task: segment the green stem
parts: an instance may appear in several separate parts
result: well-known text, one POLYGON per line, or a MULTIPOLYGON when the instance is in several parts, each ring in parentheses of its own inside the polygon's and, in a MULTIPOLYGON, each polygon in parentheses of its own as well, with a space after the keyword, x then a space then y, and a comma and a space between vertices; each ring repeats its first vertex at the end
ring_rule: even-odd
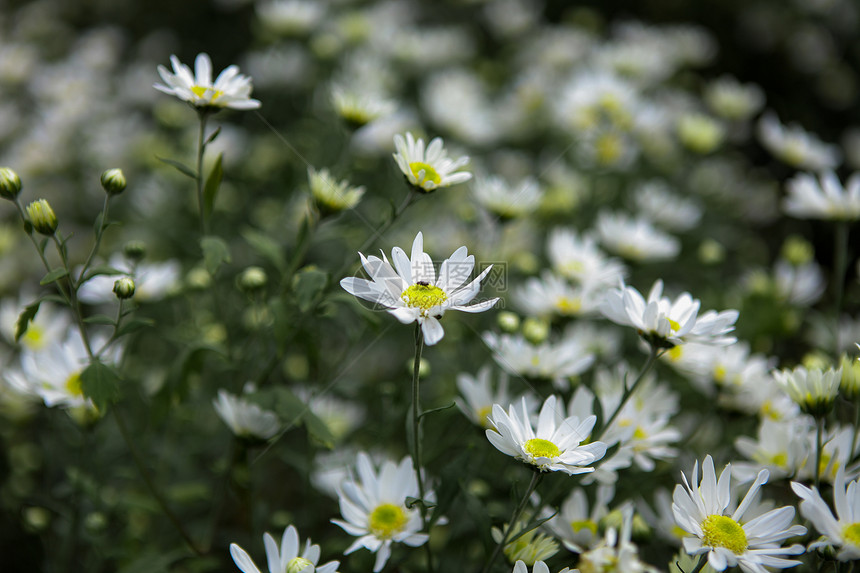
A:
POLYGON ((699 561, 694 569, 689 573, 700 573, 704 567, 707 563, 707 553, 704 553, 700 556, 699 561))
POLYGON ((853 458, 857 443, 858 435, 858 431, 860 431, 860 397, 857 397, 854 399, 855 403, 855 416, 853 430, 851 450, 850 450, 852 459, 853 458))
MULTIPOLYGON (((45 256, 43 249, 40 246, 33 234, 32 229, 29 229, 26 233, 34 246, 45 268, 49 273, 52 270, 50 264, 45 256)), ((28 220, 19 200, 16 197, 15 203, 22 221, 25 225, 25 230, 28 220)), ((66 302, 67 304, 71 305, 70 300, 60 281, 54 281, 60 294, 66 302)))
MULTIPOLYGON (((413 369, 412 392, 412 433, 413 443, 411 449, 413 463, 416 473, 419 491, 419 507, 422 523, 422 530, 427 529, 426 507, 424 502, 425 490, 422 469, 420 442, 420 395, 419 391, 420 365, 424 342, 420 324, 416 323, 415 334, 415 353, 413 369)), ((425 544, 427 553, 428 570, 433 572, 433 562, 429 542, 425 544)))
POLYGON ((600 440, 618 416, 629 399, 632 396, 643 381, 657 359, 662 353, 661 349, 655 344, 651 344, 651 349, 648 358, 636 379, 629 388, 625 387, 621 400, 615 410, 603 426, 599 433, 595 436, 594 441, 600 440))
POLYGON ((824 417, 819 415, 816 419, 816 450, 815 457, 814 480, 814 484, 817 490, 820 488, 820 476, 822 452, 822 439, 824 427, 824 417))
POLYGON ((111 412, 118 427, 121 435, 127 446, 132 456, 140 474, 151 494, 158 504, 162 511, 168 518, 187 545, 198 556, 203 554, 193 541, 178 518, 169 507, 165 499, 155 485, 145 466, 141 455, 132 441, 122 418, 118 413, 116 408, 110 408, 111 412))
POLYGON ((206 126, 209 114, 205 111, 199 111, 198 115, 200 121, 198 139, 196 170, 197 176, 196 180, 197 184, 197 194, 201 232, 204 237, 209 234, 209 226, 205 211, 203 163, 205 148, 206 147, 205 136, 206 126))
POLYGON ((68 294, 69 304, 74 316, 86 350, 91 362, 95 361, 95 357, 83 319, 83 314, 77 296, 77 287, 74 280, 71 277, 71 270, 65 245, 60 242, 55 232, 51 237, 61 258, 63 266, 67 273, 66 278, 68 281, 69 292, 68 294))
POLYGON ((101 221, 95 233, 95 240, 90 252, 82 268, 81 273, 77 280, 72 287, 76 290, 80 287, 84 280, 85 275, 94 257, 98 252, 104 231, 107 225, 109 211, 109 207, 111 195, 105 192, 105 197, 103 209, 101 215, 101 221))
POLYGON ((543 476, 543 473, 535 468, 529 485, 519 504, 513 513, 510 521, 501 540, 494 550, 494 551, 481 573, 489 573, 494 563, 502 551, 508 540, 527 504, 532 493, 534 492, 543 476))
POLYGON ((836 223, 835 236, 835 246, 834 277, 835 297, 834 320, 834 336, 835 346, 834 350, 836 359, 839 359, 841 352, 841 343, 839 329, 839 322, 843 299, 845 275, 847 268, 847 256, 849 233, 848 221, 839 221, 836 223))

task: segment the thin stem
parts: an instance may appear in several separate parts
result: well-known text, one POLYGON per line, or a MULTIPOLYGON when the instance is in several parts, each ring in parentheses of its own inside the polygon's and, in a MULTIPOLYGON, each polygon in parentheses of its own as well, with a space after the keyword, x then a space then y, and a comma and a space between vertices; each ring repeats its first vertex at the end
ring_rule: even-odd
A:
POLYGON ((636 379, 629 388, 625 387, 621 400, 615 410, 603 426, 595 438, 595 441, 600 440, 618 416, 629 399, 635 392, 644 379, 647 373, 649 372, 656 360, 662 353, 661 349, 656 345, 652 344, 648 358, 636 379))
POLYGON ((95 240, 90 252, 82 268, 81 273, 77 280, 73 286, 76 291, 83 282, 86 273, 94 257, 98 252, 104 231, 107 225, 111 194, 105 192, 105 197, 103 209, 101 215, 101 221, 95 233, 95 240))
POLYGON ((858 433, 860 430, 860 397, 856 397, 854 400, 855 404, 855 416, 853 430, 851 449, 850 451, 852 456, 853 456, 856 449, 858 437, 858 433))
POLYGON ((834 277, 835 297, 834 320, 834 339, 835 343, 834 354, 838 361, 841 352, 841 343, 839 329, 839 323, 844 291, 845 274, 847 269, 847 256, 849 233, 848 221, 837 221, 835 231, 835 246, 834 277))
POLYGON ((495 561, 507 543, 509 538, 526 506, 532 493, 534 492, 543 476, 541 471, 534 469, 530 483, 523 497, 514 512, 502 538, 481 573, 489 573, 495 561))
POLYGON ((814 484, 817 490, 820 486, 820 476, 822 452, 822 438, 824 427, 824 416, 818 416, 816 420, 816 450, 815 457, 814 480, 814 484))
POLYGON ((122 436, 145 483, 164 514, 166 515, 191 550, 198 556, 203 554, 193 541, 178 518, 169 507, 166 501, 159 491, 156 487, 144 463, 140 453, 130 438, 128 431, 122 418, 118 413, 116 408, 111 408, 111 411, 122 436))
MULTIPOLYGON (((26 233, 34 246, 45 268, 49 273, 52 270, 50 264, 44 254, 43 250, 34 236, 32 230, 31 230, 26 233)), ((23 223, 26 225, 28 221, 22 206, 17 197, 14 202, 17 208, 23 223)), ((69 298, 59 281, 56 281, 57 288, 62 296, 69 305, 70 303, 69 298)))
POLYGON ((205 137, 206 126, 209 114, 205 111, 198 111, 200 121, 198 138, 197 161, 197 191, 200 225, 202 235, 208 235, 208 220, 205 212, 203 162, 206 144, 205 137))
MULTIPOLYGON (((425 490, 422 469, 420 442, 420 395, 419 391, 420 365, 424 342, 420 324, 416 323, 415 334, 415 354, 413 370, 412 391, 412 432, 413 442, 411 450, 413 462, 417 477, 420 498, 419 507, 422 523, 422 530, 427 529, 426 507, 424 502, 425 490)), ((433 571, 432 553, 427 542, 426 546, 428 566, 428 570, 433 571)))
POLYGON ((66 278, 68 279, 69 293, 68 292, 69 305, 75 317, 76 322, 86 350, 91 363, 96 360, 83 319, 83 314, 77 296, 77 287, 71 276, 71 270, 65 245, 63 245, 54 233, 51 237, 61 258, 63 266, 67 273, 66 278))

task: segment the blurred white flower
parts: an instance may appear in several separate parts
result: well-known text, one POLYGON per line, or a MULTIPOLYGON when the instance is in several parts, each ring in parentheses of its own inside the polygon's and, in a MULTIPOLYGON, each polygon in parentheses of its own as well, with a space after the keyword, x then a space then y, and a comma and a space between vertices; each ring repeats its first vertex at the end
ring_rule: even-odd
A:
POLYGON ((585 490, 579 487, 572 490, 568 495, 556 513, 553 508, 544 508, 541 513, 541 517, 547 517, 552 514, 557 513, 545 523, 545 527, 569 550, 575 553, 582 553, 596 546, 600 539, 598 532, 600 521, 609 514, 608 502, 614 497, 614 486, 598 485, 595 501, 590 510, 585 490))
MULTIPOLYGON (((427 542, 429 536, 425 533, 419 533, 422 523, 419 508, 406 508, 407 497, 419 497, 417 477, 410 458, 406 457, 398 465, 391 461, 385 461, 377 472, 368 455, 361 451, 358 455, 355 474, 341 484, 339 491, 339 504, 344 520, 334 519, 330 520, 349 534, 359 538, 343 553, 347 555, 363 547, 377 554, 373 571, 378 573, 388 561, 393 543, 403 543, 411 547, 420 546, 427 542)), ((425 491, 425 499, 431 502, 434 498, 433 492, 425 491)))
POLYGON ((561 471, 570 475, 593 472, 595 468, 587 466, 604 457, 607 445, 599 441, 581 445, 588 437, 596 421, 596 417, 592 415, 582 420, 575 416, 565 417, 563 404, 558 404, 556 396, 551 396, 544 401, 535 425, 530 418, 525 398, 521 401, 519 409, 511 404, 507 413, 500 405, 495 404, 490 419, 493 428, 486 430, 487 438, 496 449, 542 471, 561 471))
POLYGON ((853 221, 860 219, 860 172, 853 174, 843 187, 834 171, 823 171, 817 179, 812 175, 806 173, 798 174, 787 183, 788 195, 782 204, 786 213, 792 216, 800 218, 853 221))
POLYGON ((750 83, 742 84, 733 76, 724 75, 708 84, 705 88, 703 95, 703 99, 711 110, 718 115, 730 121, 743 121, 747 120, 757 113, 763 106, 765 102, 764 93, 758 85, 750 83))
POLYGON ((555 271, 567 278, 577 282, 587 289, 600 289, 618 284, 627 274, 625 267, 619 260, 609 257, 600 250, 593 235, 589 234, 579 235, 575 230, 567 228, 556 228, 550 232, 547 242, 547 255, 555 271))
POLYGON ((423 251, 423 235, 420 231, 413 242, 411 260, 400 247, 395 247, 392 251, 393 268, 383 253, 383 259, 374 256, 366 257, 359 253, 363 265, 371 280, 348 277, 340 281, 341 286, 350 294, 380 305, 404 324, 417 321, 423 331, 425 344, 434 345, 442 339, 444 332, 439 320, 447 310, 458 310, 471 313, 487 311, 497 302, 498 298, 489 299, 470 306, 466 306, 478 293, 481 281, 491 270, 492 266, 487 267, 478 277, 464 286, 474 267, 474 256, 469 254, 465 246, 459 248, 440 266, 438 280, 431 257, 423 251))
POLYGON ((394 135, 394 143, 397 151, 393 156, 400 169, 412 186, 423 192, 431 192, 440 187, 445 187, 464 182, 472 178, 472 173, 460 171, 469 162, 469 158, 465 156, 453 160, 448 157, 441 138, 434 138, 425 150, 424 140, 420 138, 416 140, 411 133, 407 132, 405 140, 400 134, 394 135))
POLYGON ((767 573, 765 565, 779 569, 796 566, 800 562, 779 557, 785 555, 798 555, 804 553, 805 548, 797 544, 787 547, 779 546, 784 540, 806 533, 806 528, 799 525, 790 525, 795 515, 795 507, 787 506, 772 510, 742 524, 741 520, 754 501, 762 485, 768 481, 768 470, 761 470, 740 505, 730 514, 732 504, 731 487, 731 466, 727 465, 717 480, 712 458, 708 454, 702 465, 703 475, 700 483, 698 461, 694 466, 691 477, 692 486, 682 473, 684 485, 676 485, 673 497, 673 510, 677 524, 690 535, 683 540, 684 550, 693 556, 707 553, 709 565, 719 571, 738 566, 750 573, 767 573))
POLYGON ((331 89, 331 99, 334 109, 339 116, 348 123, 356 127, 361 127, 379 118, 393 113, 397 106, 396 102, 370 90, 361 90, 351 86, 334 85, 331 89))
POLYGON ((641 561, 638 556, 638 548, 630 540, 632 531, 633 511, 633 504, 627 504, 622 510, 622 521, 620 534, 614 527, 608 528, 602 541, 596 546, 585 553, 581 554, 579 564, 583 570, 604 573, 610 573, 614 571, 622 571, 626 573, 658 573, 657 569, 641 561))
POLYGON ((860 559, 860 509, 860 489, 856 480, 846 483, 846 476, 841 466, 837 471, 833 486, 833 497, 836 517, 821 496, 817 488, 809 488, 797 482, 791 482, 792 491, 801 498, 800 513, 813 524, 823 538, 809 546, 809 550, 825 547, 839 547, 837 556, 838 561, 850 561, 860 559))
POLYGON ((265 440, 269 439, 279 431, 281 424, 275 413, 264 409, 257 405, 220 389, 217 397, 213 402, 213 406, 219 416, 237 437, 250 437, 265 440))
POLYGON ((834 169, 841 161, 841 154, 836 146, 824 143, 814 135, 807 132, 800 126, 796 124, 785 127, 771 111, 762 116, 758 123, 758 135, 761 142, 768 151, 777 158, 792 167, 801 169, 820 170, 834 169))
POLYGON ((831 369, 824 370, 816 368, 808 369, 802 366, 798 366, 791 370, 775 370, 772 375, 777 384, 799 405, 802 410, 815 416, 823 415, 829 411, 837 397, 842 375, 841 369, 831 369))
POLYGON ((812 426, 811 419, 805 416, 798 416, 785 421, 778 421, 765 416, 760 422, 756 439, 744 435, 736 439, 734 448, 750 462, 737 462, 733 464, 733 471, 742 483, 752 480, 761 468, 765 468, 777 479, 793 476, 804 464, 811 452, 807 448, 806 438, 812 426))
POLYGON ((287 35, 301 35, 309 32, 325 17, 325 4, 311 0, 270 0, 256 3, 257 15, 262 25, 278 34, 287 35))
MULTIPOLYGON (((532 569, 532 573, 550 573, 548 566, 541 560, 535 561, 532 569)), ((528 569, 526 563, 521 560, 517 560, 512 570, 512 573, 528 573, 528 569)), ((558 571, 558 573, 567 573, 571 570, 567 567, 566 567, 558 571)), ((575 569, 573 573, 577 573, 575 569)))
MULTIPOLYGON (((320 555, 320 547, 307 539, 303 550, 302 548, 296 528, 291 524, 284 531, 279 548, 274 538, 267 532, 263 536, 270 573, 337 573, 339 561, 332 561, 322 565, 317 565, 320 555)), ((261 573, 246 551, 236 544, 230 543, 230 553, 236 566, 244 573, 261 573)))
POLYGON ((488 417, 492 410, 493 403, 507 403, 511 401, 508 389, 508 374, 502 373, 499 377, 499 381, 494 391, 491 381, 491 367, 487 365, 480 369, 474 377, 466 373, 459 373, 456 378, 456 384, 461 396, 454 399, 459 409, 474 423, 486 429, 490 427, 488 417))
POLYGON ((653 343, 670 347, 692 341, 716 345, 727 345, 735 342, 736 338, 730 334, 738 317, 738 310, 729 310, 720 312, 708 311, 699 317, 700 302, 688 293, 683 293, 674 301, 662 295, 663 285, 662 280, 657 280, 650 291, 647 302, 635 288, 623 285, 619 288, 608 292, 601 306, 601 310, 606 317, 618 324, 634 327, 644 338, 654 338, 653 343))
POLYGON ((309 185, 313 199, 321 211, 325 213, 335 213, 355 207, 361 199, 365 192, 365 186, 350 186, 349 182, 345 180, 339 181, 332 177, 327 169, 316 170, 312 167, 308 167, 308 175, 309 185))
POLYGON ((583 340, 568 336, 556 343, 546 342, 535 344, 528 342, 523 335, 496 334, 491 332, 485 332, 482 337, 487 346, 493 351, 493 359, 506 371, 515 375, 541 378, 551 380, 558 386, 565 386, 563 379, 582 373, 594 363, 595 355, 588 350, 583 340))
MULTIPOLYGON (((33 351, 39 351, 51 344, 60 341, 65 335, 71 322, 71 317, 67 311, 56 307, 53 303, 45 301, 40 304, 39 309, 35 317, 29 324, 26 333, 19 339, 18 344, 33 351)), ((18 299, 12 298, 4 298, 0 304, 0 331, 9 344, 15 344, 14 338, 20 316, 24 309, 29 303, 29 295, 22 293, 18 299)))
POLYGON ((644 214, 646 218, 671 231, 686 231, 696 227, 702 217, 702 209, 696 201, 681 196, 673 192, 666 183, 656 180, 652 180, 643 183, 634 189, 634 202, 638 212, 644 214))
MULTIPOLYGON (((161 300, 177 291, 181 282, 181 267, 179 261, 171 260, 160 262, 148 262, 132 263, 119 254, 115 254, 108 261, 108 266, 118 270, 121 274, 133 278, 135 285, 135 302, 153 302, 161 300)), ((102 304, 115 302, 116 298, 113 292, 113 285, 120 275, 97 275, 84 282, 78 292, 79 299, 88 304, 102 304)))
POLYGON ((516 185, 512 185, 499 176, 488 176, 476 179, 472 188, 476 201, 488 211, 504 221, 527 215, 537 208, 541 200, 543 192, 535 179, 530 177, 525 178, 516 185))
POLYGON ((212 64, 208 54, 201 53, 196 57, 194 75, 187 65, 181 63, 175 55, 171 56, 172 73, 163 66, 158 65, 158 72, 165 84, 153 84, 155 89, 174 96, 197 107, 229 108, 246 110, 260 108, 260 101, 250 98, 252 87, 250 78, 239 73, 239 68, 234 65, 229 66, 220 73, 213 84, 212 79, 212 64))
POLYGON ((603 293, 594 291, 581 286, 573 286, 564 279, 549 271, 544 271, 540 278, 534 277, 527 279, 524 285, 515 289, 512 295, 518 306, 529 316, 546 317, 554 315, 565 316, 588 316, 596 313, 603 293))
POLYGON ((602 211, 598 215, 595 227, 601 243, 610 251, 631 260, 640 262, 666 260, 675 258, 680 251, 680 243, 676 238, 655 228, 652 223, 643 217, 632 218, 624 214, 602 211))

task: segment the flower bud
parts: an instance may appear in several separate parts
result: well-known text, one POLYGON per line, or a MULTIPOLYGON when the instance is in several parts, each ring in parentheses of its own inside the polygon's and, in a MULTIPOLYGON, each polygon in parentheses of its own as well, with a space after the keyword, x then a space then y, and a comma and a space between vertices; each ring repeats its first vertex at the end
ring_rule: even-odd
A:
POLYGON ((527 318, 523 325, 523 335, 529 342, 536 345, 544 342, 547 338, 549 334, 549 323, 545 320, 533 318, 527 318))
POLYGON ((502 311, 497 316, 497 322, 502 331, 508 333, 514 333, 520 328, 520 319, 518 315, 509 311, 502 311))
POLYGON ((125 256, 132 261, 136 262, 142 260, 146 255, 146 244, 142 241, 129 241, 124 245, 123 250, 125 256))
POLYGON ((22 184, 18 175, 11 169, 7 167, 2 167, 0 170, 0 196, 6 199, 13 201, 16 199, 22 188, 22 184))
POLYGON ((840 385, 840 390, 844 397, 852 401, 856 401, 860 396, 860 360, 843 354, 840 361, 842 373, 840 385))
POLYGON ((245 269, 238 277, 238 285, 241 290, 248 292, 253 292, 262 289, 267 284, 267 276, 265 272, 262 268, 256 266, 252 266, 245 269))
POLYGON ((26 213, 34 229, 39 233, 48 236, 52 236, 55 232, 58 225, 58 219, 47 201, 42 198, 29 204, 26 208, 26 213))
POLYGON ((135 292, 135 285, 134 280, 130 277, 122 277, 114 282, 113 292, 119 300, 124 300, 133 297, 135 292))
POLYGON ((787 238, 783 244, 781 251, 782 256, 793 266, 801 266, 808 263, 814 259, 814 249, 813 245, 798 235, 792 235, 787 238))
POLYGON ((101 184, 106 193, 110 195, 116 195, 121 193, 126 188, 127 182, 122 170, 118 168, 105 170, 101 175, 101 184))

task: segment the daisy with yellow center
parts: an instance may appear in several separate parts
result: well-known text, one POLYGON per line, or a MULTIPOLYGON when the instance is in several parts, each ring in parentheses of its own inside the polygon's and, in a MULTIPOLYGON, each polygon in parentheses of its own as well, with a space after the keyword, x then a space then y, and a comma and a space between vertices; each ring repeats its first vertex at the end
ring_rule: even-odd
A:
POLYGON ((489 417, 494 403, 509 403, 508 382, 508 376, 505 372, 500 374, 498 384, 492 384, 491 379, 491 370, 489 365, 481 368, 474 377, 465 373, 458 374, 456 380, 457 387, 462 397, 455 398, 455 403, 464 414, 474 423, 485 429, 490 427, 489 417))
POLYGON ((488 267, 469 283, 463 284, 471 275, 475 264, 474 255, 468 255, 467 247, 461 247, 442 263, 437 277, 432 259, 423 249, 423 234, 419 231, 412 245, 411 259, 399 246, 392 250, 393 267, 383 253, 383 259, 373 256, 367 257, 359 253, 364 268, 371 280, 352 277, 341 279, 340 284, 345 290, 357 297, 371 302, 386 310, 404 324, 417 321, 422 329, 425 345, 435 345, 445 334, 439 320, 447 310, 457 310, 473 313, 482 312, 491 308, 499 299, 494 298, 471 305, 467 305, 478 293, 481 281, 490 272, 492 265, 488 267))
POLYGON ((837 470, 833 488, 833 498, 836 512, 835 516, 816 488, 810 488, 793 481, 791 485, 793 490, 802 500, 800 507, 801 514, 812 523, 816 530, 823 535, 822 539, 809 546, 810 550, 820 547, 838 547, 837 560, 842 561, 851 561, 860 559, 860 488, 856 479, 847 483, 844 471, 841 467, 837 470))
MULTIPOLYGON (((339 504, 344 520, 333 518, 332 522, 358 538, 344 553, 347 555, 363 547, 377 554, 373 571, 376 573, 382 569, 390 556, 392 543, 403 543, 412 547, 423 546, 429 535, 419 532, 422 526, 421 514, 417 508, 406 508, 407 497, 419 497, 417 477, 410 458, 404 458, 398 465, 391 461, 385 461, 377 472, 368 455, 362 451, 358 455, 355 475, 348 478, 339 487, 339 504)), ((435 497, 432 491, 424 491, 424 500, 433 501, 435 497)))
POLYGON ((395 135, 394 140, 396 151, 393 156, 401 171, 406 177, 409 183, 417 190, 423 192, 431 192, 440 187, 445 187, 468 181, 472 176, 471 172, 459 171, 468 164, 469 158, 464 156, 454 160, 448 157, 441 138, 434 138, 426 148, 422 138, 415 139, 411 133, 407 133, 405 138, 399 134, 395 135))
POLYGON ((171 55, 172 73, 163 66, 158 66, 158 72, 164 84, 153 84, 155 89, 174 96, 198 108, 227 108, 248 110, 260 108, 260 101, 250 98, 252 88, 251 79, 239 73, 239 69, 236 65, 227 66, 212 83, 212 64, 208 54, 202 53, 196 56, 194 75, 187 65, 181 63, 175 55, 171 55))
POLYGON ((558 402, 555 396, 550 396, 543 404, 535 426, 530 418, 526 401, 522 400, 518 408, 511 404, 507 413, 499 404, 494 404, 490 421, 493 428, 486 430, 487 439, 501 452, 514 457, 542 471, 561 471, 571 475, 593 472, 594 468, 588 466, 605 456, 606 446, 602 441, 581 445, 591 432, 596 421, 596 416, 592 415, 582 420, 575 416, 565 417, 563 405, 558 402))
POLYGON ((791 525, 795 514, 794 507, 786 506, 771 510, 748 521, 743 521, 743 516, 753 503, 762 485, 767 482, 770 473, 765 469, 759 472, 749 490, 737 508, 731 511, 734 501, 731 494, 731 465, 727 465, 717 480, 712 457, 707 455, 702 465, 703 476, 700 483, 698 461, 694 466, 691 477, 692 485, 682 473, 683 485, 677 485, 674 491, 672 509, 677 525, 691 535, 683 539, 684 550, 691 555, 707 554, 708 562, 713 569, 722 571, 729 567, 740 567, 748 573, 767 573, 765 566, 772 568, 788 568, 800 564, 797 560, 786 559, 780 556, 802 554, 805 550, 803 546, 797 544, 787 547, 781 547, 781 543, 788 538, 805 534, 806 528, 799 525, 791 525))
MULTIPOLYGON (((282 537, 280 547, 269 533, 264 533, 264 541, 269 569, 269 573, 337 573, 339 561, 333 561, 317 566, 321 551, 319 545, 313 544, 307 538, 303 551, 301 546, 298 533, 295 527, 291 525, 285 529, 282 537)), ((261 573, 246 551, 233 542, 230 546, 230 553, 237 567, 244 573, 261 573)))

